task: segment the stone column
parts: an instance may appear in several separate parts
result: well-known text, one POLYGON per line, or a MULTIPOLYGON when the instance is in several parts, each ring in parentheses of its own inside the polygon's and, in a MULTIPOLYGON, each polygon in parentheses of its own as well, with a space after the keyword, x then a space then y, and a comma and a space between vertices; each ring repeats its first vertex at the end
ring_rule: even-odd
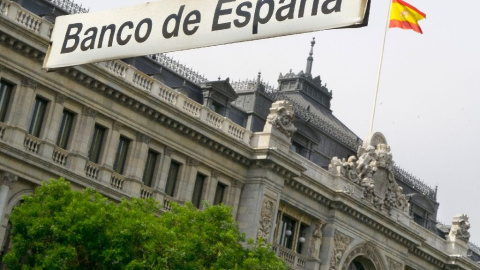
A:
POLYGON ((164 194, 170 166, 171 162, 171 156, 173 152, 173 149, 169 147, 165 147, 165 148, 162 160, 160 167, 160 174, 159 181, 157 181, 154 185, 154 190, 156 194, 155 198, 160 201, 163 199, 163 196, 159 196, 159 194, 164 194))
POLYGON ((28 126, 30 119, 31 115, 36 93, 37 83, 30 79, 26 77, 22 79, 21 86, 17 88, 14 99, 12 103, 11 114, 16 116, 12 120, 12 127, 6 135, 5 133, 5 138, 7 142, 18 148, 23 146, 25 136, 28 132, 28 126))
POLYGON ((230 191, 227 199, 226 204, 232 206, 232 216, 236 216, 238 208, 241 192, 243 184, 239 180, 233 179, 230 187, 230 191))
POLYGON ((3 219, 5 215, 6 205, 6 203, 8 199, 8 195, 10 188, 13 183, 14 182, 18 180, 18 176, 8 172, 2 172, 4 173, 0 173, 0 224, 3 224, 3 219))
POLYGON ((132 150, 132 153, 127 171, 125 174, 128 179, 131 180, 130 187, 130 192, 132 196, 140 197, 140 192, 142 184, 143 184, 142 179, 144 171, 146 160, 148 153, 148 145, 152 139, 142 133, 137 134, 137 139, 132 150))
POLYGON ((56 146, 56 141, 61 123, 63 112, 64 107, 64 103, 68 97, 57 93, 55 102, 52 105, 53 109, 52 116, 49 126, 45 126, 45 142, 39 154, 46 158, 51 159, 53 154, 54 149, 56 146))
POLYGON ((198 160, 188 157, 186 163, 186 170, 184 176, 185 176, 183 181, 180 181, 178 189, 178 198, 182 201, 191 201, 193 194, 196 178, 198 172, 197 167, 198 167, 200 163, 198 160))
POLYGON ((105 184, 105 185, 110 186, 110 182, 114 163, 117 150, 120 138, 120 131, 123 126, 120 122, 114 122, 112 130, 108 139, 104 150, 104 154, 101 162, 100 163, 109 170, 104 169, 100 171, 99 180, 105 184))
POLYGON ((88 160, 89 143, 92 136, 94 130, 95 120, 97 113, 96 111, 84 105, 81 116, 79 116, 78 121, 79 122, 73 134, 70 154, 71 158, 71 169, 78 174, 83 175, 85 171, 85 167, 88 160))
POLYGON ((216 188, 218 184, 218 177, 220 176, 220 172, 216 170, 213 170, 211 173, 211 177, 209 177, 207 185, 206 199, 209 203, 213 204, 215 196, 216 190, 216 188))
POLYGON ((272 242, 275 225, 275 218, 278 211, 279 197, 282 191, 284 183, 284 179, 270 170, 271 166, 263 166, 260 161, 249 170, 246 181, 241 192, 237 214, 237 219, 240 231, 244 232, 247 238, 257 239, 262 238, 268 243, 272 242))

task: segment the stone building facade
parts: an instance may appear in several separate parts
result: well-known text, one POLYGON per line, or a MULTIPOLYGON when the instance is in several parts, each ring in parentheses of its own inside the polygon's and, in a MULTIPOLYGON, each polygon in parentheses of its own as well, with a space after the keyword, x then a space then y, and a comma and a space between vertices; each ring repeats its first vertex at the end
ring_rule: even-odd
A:
POLYGON ((468 215, 459 215, 453 218, 451 226, 436 223, 437 202, 436 191, 396 166, 386 139, 380 132, 370 134, 362 141, 333 115, 330 109, 332 94, 319 78, 312 76, 313 41, 305 72, 281 74, 277 90, 262 84, 260 76, 252 81, 232 82, 228 80, 209 81, 164 55, 155 55, 65 68, 47 73, 41 69, 55 16, 87 11, 69 1, 47 0, 16 1, 0 0, 0 232, 1 254, 8 250, 10 224, 8 218, 13 208, 21 203, 22 196, 32 193, 42 180, 64 176, 76 188, 92 187, 116 202, 123 197, 152 197, 161 202, 164 211, 168 211, 171 203, 190 201, 201 209, 203 199, 215 205, 221 203, 231 206, 240 228, 249 238, 266 240, 293 269, 349 270, 372 269, 380 270, 417 269, 479 269, 479 248, 469 242, 468 215))

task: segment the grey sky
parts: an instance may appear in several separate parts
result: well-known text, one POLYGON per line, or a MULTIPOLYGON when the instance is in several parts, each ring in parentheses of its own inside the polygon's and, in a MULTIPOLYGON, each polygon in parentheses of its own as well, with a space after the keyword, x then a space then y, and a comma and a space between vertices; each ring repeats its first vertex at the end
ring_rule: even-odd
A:
MULTIPOLYGON (((427 19, 420 21, 424 35, 407 30, 388 29, 374 130, 384 133, 391 148, 395 162, 432 187, 439 185, 438 198, 440 205, 438 220, 450 225, 453 215, 466 213, 470 218, 471 227, 471 241, 480 244, 480 165, 475 162, 476 154, 480 153, 480 67, 480 41, 477 25, 474 21, 480 8, 480 1, 471 0, 443 3, 436 1, 410 0, 409 3, 426 13, 427 19)), ((233 80, 253 78, 261 71, 263 80, 275 86, 279 73, 304 71, 312 37, 317 38, 314 52, 313 75, 319 75, 333 93, 332 109, 335 115, 360 137, 365 137, 369 129, 384 29, 387 16, 388 1, 372 1, 371 13, 368 27, 357 29, 330 30, 270 39, 171 53, 169 55, 204 75, 211 80, 229 77, 233 80)), ((137 0, 76 0, 76 2, 90 8, 91 12, 138 4, 147 1, 137 0)))

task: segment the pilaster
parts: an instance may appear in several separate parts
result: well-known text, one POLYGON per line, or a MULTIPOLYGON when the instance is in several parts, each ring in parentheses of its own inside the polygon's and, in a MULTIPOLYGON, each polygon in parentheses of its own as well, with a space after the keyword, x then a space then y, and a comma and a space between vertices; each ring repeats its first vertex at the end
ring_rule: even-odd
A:
POLYGON ((36 82, 30 79, 25 77, 23 78, 20 86, 16 92, 14 99, 12 103, 11 114, 16 115, 12 120, 12 129, 8 129, 4 139, 15 147, 19 148, 23 147, 25 136, 27 134, 28 126, 30 120, 33 104, 35 99, 37 84, 36 82))
POLYGON ((93 131, 95 123, 95 118, 98 112, 86 106, 82 109, 82 114, 79 116, 77 128, 78 132, 74 132, 72 140, 71 155, 71 169, 80 175, 84 174, 86 164, 88 160, 89 142, 92 136, 93 131))

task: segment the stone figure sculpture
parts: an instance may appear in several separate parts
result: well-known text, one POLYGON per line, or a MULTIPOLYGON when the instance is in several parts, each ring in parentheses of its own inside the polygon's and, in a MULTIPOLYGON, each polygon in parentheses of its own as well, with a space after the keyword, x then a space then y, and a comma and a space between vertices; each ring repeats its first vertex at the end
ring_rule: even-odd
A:
POLYGON ((357 157, 351 155, 347 160, 334 157, 329 166, 329 171, 336 175, 342 176, 357 184, 363 188, 363 198, 371 202, 377 209, 381 210, 385 209, 389 211, 394 208, 399 209, 404 212, 408 211, 409 205, 401 187, 396 183, 393 170, 393 166, 392 155, 384 137, 381 133, 373 133, 367 138, 362 146, 360 146, 357 152, 357 157))

